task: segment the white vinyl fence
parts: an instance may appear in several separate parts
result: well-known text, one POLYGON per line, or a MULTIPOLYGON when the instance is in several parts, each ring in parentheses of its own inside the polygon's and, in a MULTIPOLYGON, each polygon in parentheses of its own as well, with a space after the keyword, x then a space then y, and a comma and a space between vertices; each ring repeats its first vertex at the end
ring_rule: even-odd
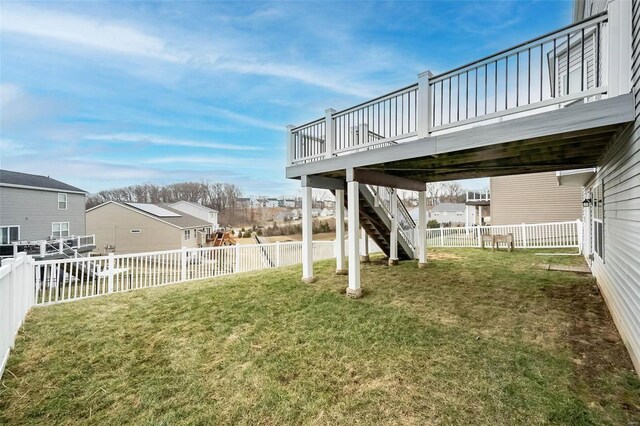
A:
POLYGON ((10 352, 13 347, 16 335, 27 313, 34 303, 33 279, 34 263, 25 253, 19 253, 15 258, 3 260, 0 269, 0 377, 1 377, 10 352))
MULTIPOLYGON (((106 294, 226 275, 242 272, 254 271, 302 263, 302 242, 297 242, 278 243, 185 249, 146 253, 102 256, 98 257, 47 260, 35 262, 34 274, 35 282, 35 304, 39 305, 86 298, 106 294)), ((318 241, 313 243, 314 260, 328 259, 334 255, 334 241, 318 241)))
POLYGON ((427 230, 427 247, 481 247, 481 235, 500 235, 513 234, 515 248, 581 248, 582 236, 582 221, 578 221, 531 224, 489 226, 480 226, 456 228, 440 228, 427 230))

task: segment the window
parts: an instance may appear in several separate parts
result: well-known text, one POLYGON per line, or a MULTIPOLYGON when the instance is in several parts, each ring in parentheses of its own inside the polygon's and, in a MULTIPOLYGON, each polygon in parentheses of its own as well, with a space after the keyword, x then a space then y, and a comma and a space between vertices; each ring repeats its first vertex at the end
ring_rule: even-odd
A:
POLYGON ((604 204, 603 184, 600 184, 592 189, 592 212, 593 252, 599 256, 601 260, 604 260, 604 204))
POLYGON ((20 229, 17 225, 15 226, 6 226, 0 227, 0 244, 9 244, 14 241, 19 241, 20 237, 20 229))
POLYGON ((131 228, 130 233, 134 234, 138 234, 141 233, 141 229, 132 229, 131 228))
POLYGON ((67 194, 65 193, 58 193, 58 210, 67 210, 67 194))
POLYGON ((67 237, 70 235, 69 232, 69 222, 53 222, 52 225, 52 236, 55 238, 67 237))
POLYGON ((186 240, 190 240, 191 238, 191 230, 185 230, 184 233, 184 239, 186 240))

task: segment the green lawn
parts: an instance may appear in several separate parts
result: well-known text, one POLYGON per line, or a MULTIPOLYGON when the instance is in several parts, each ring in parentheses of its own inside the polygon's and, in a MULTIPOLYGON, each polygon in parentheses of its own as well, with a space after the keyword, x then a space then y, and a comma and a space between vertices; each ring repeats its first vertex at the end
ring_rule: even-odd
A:
POLYGON ((640 383, 591 276, 536 269, 535 263, 580 263, 580 257, 535 256, 533 251, 493 252, 474 249, 431 250, 429 268, 419 271, 415 262, 404 262, 392 269, 379 260, 362 266, 364 298, 350 301, 344 294, 348 277, 333 275, 333 261, 316 263, 317 284, 301 284, 299 266, 101 297, 89 300, 33 309, 19 338, 0 385, 0 423, 17 424, 301 424, 436 424, 626 424, 640 420, 640 383))

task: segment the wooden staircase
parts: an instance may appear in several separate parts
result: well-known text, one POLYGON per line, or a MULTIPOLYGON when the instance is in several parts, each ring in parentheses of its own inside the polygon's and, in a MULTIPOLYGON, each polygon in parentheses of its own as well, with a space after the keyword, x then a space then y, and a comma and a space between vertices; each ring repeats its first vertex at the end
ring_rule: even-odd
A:
MULTIPOLYGON (((377 244, 387 257, 390 256, 391 232, 391 218, 382 206, 376 204, 375 199, 376 195, 368 185, 361 184, 359 194, 359 205, 360 225, 371 239, 377 244)), ((406 241, 402 233, 398 230, 398 256, 400 260, 408 260, 414 258, 414 251, 410 242, 406 241)), ((345 196, 345 208, 347 208, 347 201, 345 196)))

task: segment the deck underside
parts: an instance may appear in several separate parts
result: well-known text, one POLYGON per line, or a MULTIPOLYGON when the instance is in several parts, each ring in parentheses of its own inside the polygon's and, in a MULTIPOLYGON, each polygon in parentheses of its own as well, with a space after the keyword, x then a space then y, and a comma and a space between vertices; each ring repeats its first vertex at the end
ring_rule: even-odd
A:
POLYGON ((596 101, 501 122, 434 136, 382 148, 368 150, 287 168, 287 177, 296 179, 305 176, 322 176, 344 180, 348 169, 367 170, 381 172, 390 177, 406 178, 418 182, 428 182, 575 169, 595 166, 615 133, 633 120, 633 100, 630 94, 596 101))

